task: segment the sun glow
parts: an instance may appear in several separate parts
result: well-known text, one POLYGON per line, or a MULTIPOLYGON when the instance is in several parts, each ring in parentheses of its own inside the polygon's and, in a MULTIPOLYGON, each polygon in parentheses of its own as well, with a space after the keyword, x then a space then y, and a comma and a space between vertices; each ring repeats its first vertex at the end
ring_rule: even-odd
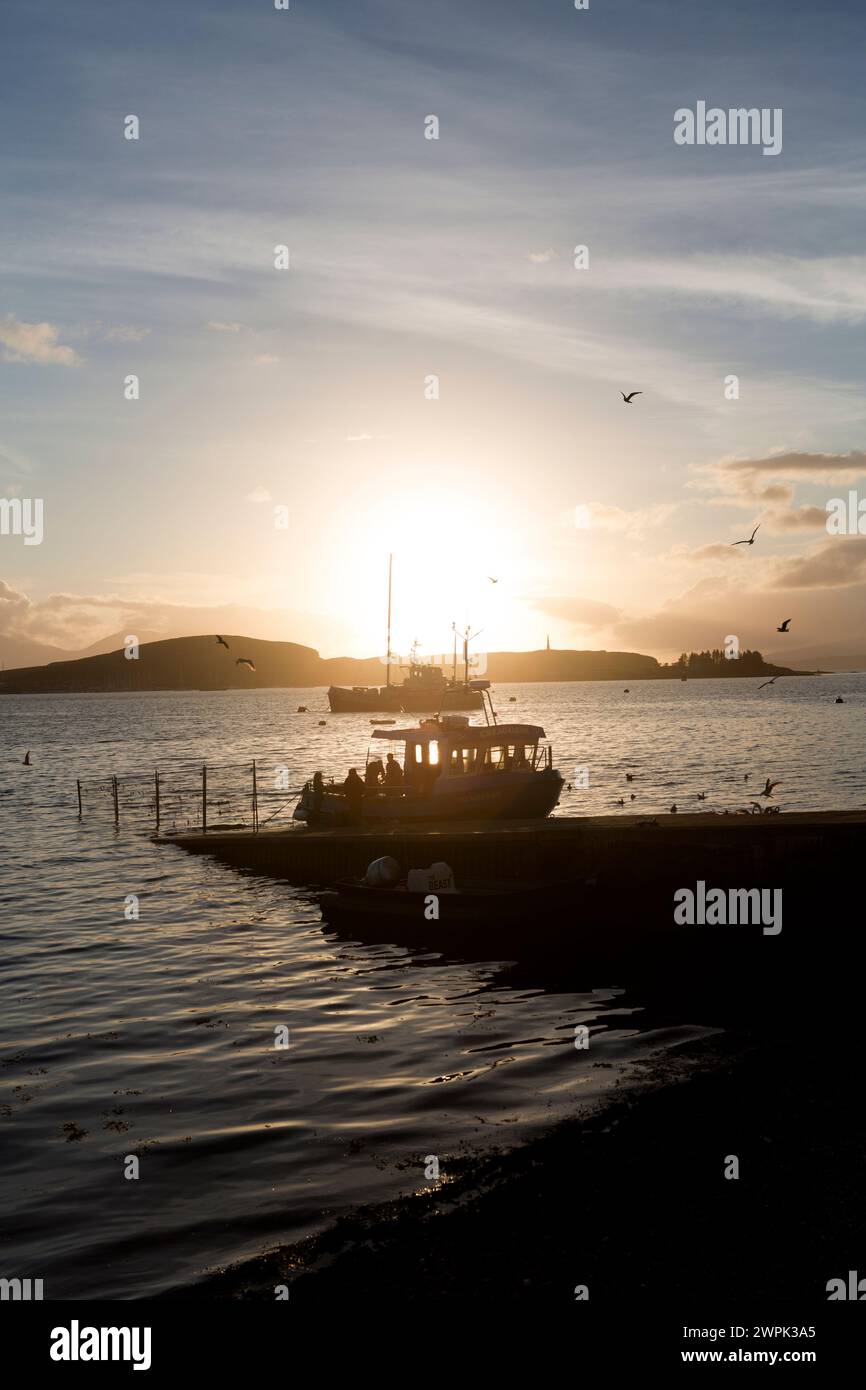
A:
POLYGON ((370 502, 368 510, 341 538, 339 564, 331 578, 345 596, 350 592, 358 637, 364 650, 385 651, 388 553, 393 554, 392 651, 405 659, 417 640, 419 653, 452 659, 453 622, 461 633, 467 624, 488 634, 503 629, 522 558, 520 530, 495 497, 480 497, 468 491, 437 487, 434 482, 429 489, 390 490, 370 502))

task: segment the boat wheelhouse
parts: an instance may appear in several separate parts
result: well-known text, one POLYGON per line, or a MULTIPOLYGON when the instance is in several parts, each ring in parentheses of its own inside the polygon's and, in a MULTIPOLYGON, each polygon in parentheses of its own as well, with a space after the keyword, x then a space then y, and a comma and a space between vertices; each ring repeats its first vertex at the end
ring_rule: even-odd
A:
POLYGON ((404 746, 400 781, 364 785, 363 796, 353 795, 341 784, 306 785, 293 816, 319 826, 367 823, 472 820, 531 819, 546 817, 558 803, 564 778, 553 766, 552 750, 541 726, 519 723, 471 725, 467 716, 444 715, 422 721, 416 727, 373 730, 372 739, 404 746))

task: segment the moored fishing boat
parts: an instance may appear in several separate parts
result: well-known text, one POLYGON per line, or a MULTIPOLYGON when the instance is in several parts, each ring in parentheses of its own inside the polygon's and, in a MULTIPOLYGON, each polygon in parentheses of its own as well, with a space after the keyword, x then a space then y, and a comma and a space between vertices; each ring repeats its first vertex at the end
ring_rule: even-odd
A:
POLYGON ((403 763, 390 753, 385 780, 369 775, 370 757, 364 782, 351 776, 343 784, 317 777, 305 785, 293 817, 319 827, 367 824, 535 819, 547 817, 557 804, 565 780, 553 764, 552 750, 541 726, 521 723, 496 724, 471 725, 467 716, 443 714, 408 728, 374 728, 372 738, 403 746, 403 763))
POLYGON ((408 675, 401 684, 388 684, 382 687, 343 687, 331 686, 328 691, 329 706, 332 713, 367 712, 429 713, 483 709, 483 691, 489 687, 489 682, 477 680, 447 680, 439 667, 416 661, 414 654, 408 665, 408 675))
POLYGON ((413 645, 410 659, 403 667, 409 673, 400 684, 391 684, 392 651, 391 646, 392 557, 389 557, 386 675, 385 686, 328 687, 329 706, 332 713, 380 713, 384 712, 425 713, 465 710, 480 710, 484 708, 483 690, 489 689, 489 682, 469 679, 468 634, 464 641, 464 679, 457 680, 457 650, 455 629, 454 656, 451 679, 446 678, 440 666, 417 659, 417 643, 413 645))

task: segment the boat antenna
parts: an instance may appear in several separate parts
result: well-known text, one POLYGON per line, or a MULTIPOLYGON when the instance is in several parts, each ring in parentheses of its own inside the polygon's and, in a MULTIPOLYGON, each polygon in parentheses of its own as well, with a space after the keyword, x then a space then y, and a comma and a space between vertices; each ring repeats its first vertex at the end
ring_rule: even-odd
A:
POLYGON ((453 634, 453 649, 452 672, 452 683, 456 684, 457 654, 457 632, 456 623, 452 621, 451 627, 453 634))
POLYGON ((391 619, 392 597, 392 570, 393 554, 389 554, 388 581, 387 637, 386 672, 386 688, 390 689, 391 651, 391 619))

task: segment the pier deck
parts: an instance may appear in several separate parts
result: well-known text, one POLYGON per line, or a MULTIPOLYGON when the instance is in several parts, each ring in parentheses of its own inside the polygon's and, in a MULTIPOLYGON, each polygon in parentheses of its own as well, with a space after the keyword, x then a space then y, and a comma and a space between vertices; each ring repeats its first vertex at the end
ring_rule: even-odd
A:
POLYGON ((787 813, 771 816, 701 813, 647 816, 558 817, 542 821, 322 830, 223 831, 163 836, 163 840, 194 853, 207 854, 243 870, 283 879, 296 886, 325 886, 342 877, 362 874, 371 860, 386 853, 397 859, 404 871, 440 860, 449 863, 457 877, 522 880, 552 877, 621 885, 624 874, 629 887, 675 878, 679 885, 701 878, 716 885, 779 886, 818 874, 827 883, 831 874, 855 871, 866 848, 866 810, 848 811, 787 813))

